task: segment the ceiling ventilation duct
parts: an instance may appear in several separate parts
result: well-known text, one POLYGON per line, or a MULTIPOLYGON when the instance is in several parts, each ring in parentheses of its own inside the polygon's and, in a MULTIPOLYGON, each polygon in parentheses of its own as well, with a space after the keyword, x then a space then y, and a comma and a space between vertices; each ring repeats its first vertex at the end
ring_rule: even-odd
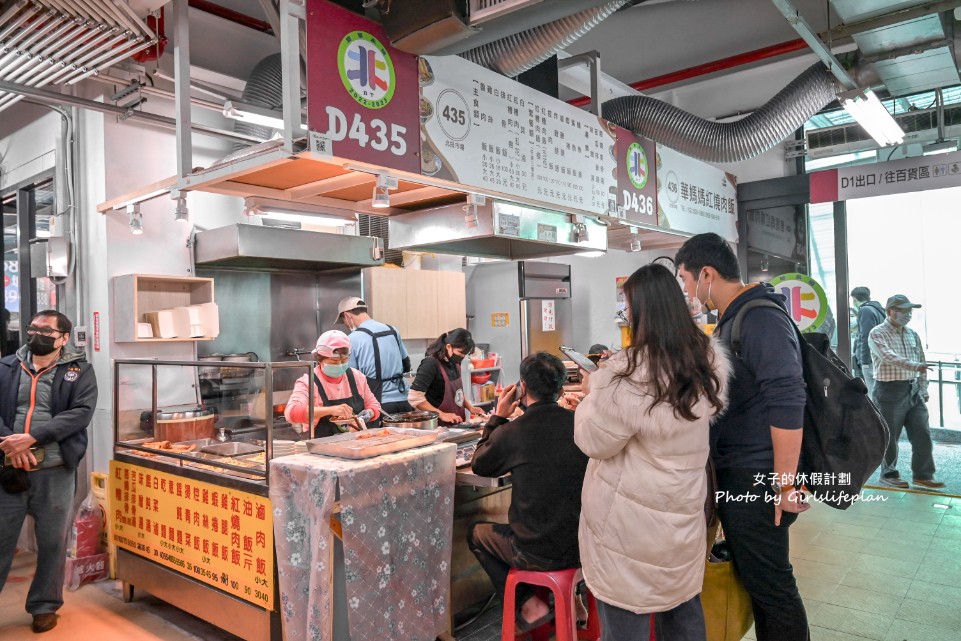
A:
POLYGON ((783 141, 826 105, 835 99, 841 88, 833 76, 820 61, 805 71, 767 103, 743 119, 734 122, 720 123, 704 119, 648 96, 631 96, 612 99, 602 104, 605 119, 689 156, 713 163, 739 162, 762 154, 783 141))
MULTIPOLYGON (((85 0, 76 4, 70 0, 17 0, 0 9, 0 80, 32 87, 74 84, 156 44, 157 37, 125 3, 106 0, 85 0)), ((0 93, 0 112, 20 100, 22 96, 11 93, 0 93)))
POLYGON ((406 0, 402 2, 387 2, 382 0, 378 4, 382 22, 394 46, 400 50, 419 55, 446 55, 461 54, 467 51, 584 11, 611 4, 611 0, 406 0))

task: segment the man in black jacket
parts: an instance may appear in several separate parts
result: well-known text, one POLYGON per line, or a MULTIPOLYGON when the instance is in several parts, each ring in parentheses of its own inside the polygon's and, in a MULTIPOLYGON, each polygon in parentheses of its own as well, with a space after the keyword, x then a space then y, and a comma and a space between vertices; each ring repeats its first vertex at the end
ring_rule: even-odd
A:
MULTIPOLYGON (((494 413, 487 424, 473 459, 473 471, 478 475, 494 477, 512 473, 512 497, 508 515, 509 524, 484 522, 472 524, 468 534, 468 545, 490 577, 495 588, 502 597, 510 568, 546 571, 579 567, 578 526, 581 504, 581 490, 588 459, 574 443, 574 413, 556 404, 567 376, 563 363, 555 356, 542 352, 525 357, 520 366, 519 395, 514 385, 503 390, 494 413), (508 422, 518 405, 526 411, 515 420, 508 422)), ((517 594, 519 631, 527 630, 545 622, 550 616, 548 606, 522 584, 517 594)))
POLYGON ((868 390, 868 396, 872 399, 875 386, 875 379, 871 354, 868 341, 871 330, 885 321, 886 313, 880 303, 871 299, 871 294, 869 288, 861 286, 853 288, 851 295, 857 314, 857 325, 858 329, 853 351, 854 361, 854 369, 861 372, 862 377, 868 390))
MULTIPOLYGON (((739 575, 751 599, 757 641, 807 641, 810 637, 806 614, 789 559, 789 527, 808 506, 793 486, 801 449, 804 408, 806 400, 799 340, 788 313, 772 307, 760 307, 744 312, 740 355, 732 360, 733 369, 727 410, 711 425, 711 456, 716 469, 718 495, 734 498, 717 502, 718 513, 739 575)), ((719 316, 714 334, 730 346, 733 320, 745 303, 762 297, 784 308, 786 299, 768 284, 743 284, 736 255, 724 239, 710 232, 689 238, 674 258, 688 296, 719 316)))
POLYGON ((0 495, 0 591, 4 586, 11 567, 20 530, 27 514, 33 516, 38 549, 36 571, 27 596, 26 609, 33 617, 33 632, 46 632, 56 625, 57 611, 63 604, 62 595, 65 565, 65 548, 76 484, 76 470, 87 448, 87 429, 96 406, 98 391, 94 372, 81 353, 65 353, 73 323, 65 316, 53 309, 37 313, 26 330, 28 341, 17 353, 0 359, 0 445, 4 458, 0 476, 3 480, 0 495))

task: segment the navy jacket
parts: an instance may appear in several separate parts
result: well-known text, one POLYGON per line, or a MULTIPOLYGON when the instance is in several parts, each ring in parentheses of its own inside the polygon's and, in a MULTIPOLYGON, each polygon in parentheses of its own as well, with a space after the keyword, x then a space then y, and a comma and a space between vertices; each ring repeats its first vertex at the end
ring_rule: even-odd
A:
MULTIPOLYGON (((95 374, 91 365, 81 358, 59 363, 54 373, 54 380, 52 386, 51 411, 52 419, 43 424, 32 427, 30 433, 41 445, 58 442, 65 467, 75 470, 85 454, 88 441, 86 429, 92 419, 97 402, 98 392, 95 374)), ((0 436, 12 435, 17 411, 17 398, 22 371, 20 357, 15 354, 0 359, 0 436)))
MULTIPOLYGON (((733 369, 727 410, 711 427, 712 456, 717 469, 735 468, 771 472, 773 468, 773 449, 770 428, 799 429, 803 427, 803 414, 806 400, 800 349, 796 332, 789 317, 784 313, 772 308, 754 308, 742 320, 740 356, 732 359, 733 369)), ((748 289, 735 298, 725 311, 716 328, 718 336, 734 353, 731 343, 733 321, 740 307, 752 299, 767 298, 784 308, 786 299, 766 283, 748 289)))
POLYGON ((857 317, 858 333, 855 345, 854 355, 856 364, 861 365, 868 364, 872 364, 872 360, 869 345, 868 338, 872 329, 883 322, 887 316, 880 303, 876 301, 870 301, 862 305, 858 310, 857 317))

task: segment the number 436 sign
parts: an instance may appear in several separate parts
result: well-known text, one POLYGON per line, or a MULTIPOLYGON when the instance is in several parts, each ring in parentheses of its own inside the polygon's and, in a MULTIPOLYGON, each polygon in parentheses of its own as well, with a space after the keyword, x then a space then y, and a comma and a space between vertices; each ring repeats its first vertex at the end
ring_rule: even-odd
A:
POLYGON ((416 57, 392 48, 384 31, 378 24, 324 0, 314 0, 307 3, 308 128, 331 142, 323 152, 342 158, 418 173, 420 164, 415 152, 418 148, 418 90, 416 57))

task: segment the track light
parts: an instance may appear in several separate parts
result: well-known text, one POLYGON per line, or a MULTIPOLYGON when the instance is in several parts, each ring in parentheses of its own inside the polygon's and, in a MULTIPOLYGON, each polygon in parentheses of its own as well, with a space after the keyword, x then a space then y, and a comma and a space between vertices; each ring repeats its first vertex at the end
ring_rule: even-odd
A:
POLYGON ((472 193, 467 193, 467 203, 463 208, 465 215, 465 222, 468 229, 478 228, 478 207, 486 205, 486 196, 472 193))
POLYGON ((769 257, 766 255, 764 255, 761 261, 760 268, 762 272, 768 272, 769 270, 769 257))
POLYGON ((186 202, 186 195, 181 195, 176 198, 176 206, 174 216, 175 221, 188 221, 189 214, 186 202))
POLYGON ((390 189, 398 189, 398 180, 394 177, 384 174, 378 174, 372 197, 371 207, 381 209, 390 207, 390 189))
POLYGON ((130 232, 134 235, 141 235, 144 233, 143 220, 139 203, 130 205, 127 208, 130 232))
POLYGON ((641 243, 639 238, 638 233, 636 228, 631 228, 631 238, 628 250, 630 252, 637 252, 641 251, 641 243))

